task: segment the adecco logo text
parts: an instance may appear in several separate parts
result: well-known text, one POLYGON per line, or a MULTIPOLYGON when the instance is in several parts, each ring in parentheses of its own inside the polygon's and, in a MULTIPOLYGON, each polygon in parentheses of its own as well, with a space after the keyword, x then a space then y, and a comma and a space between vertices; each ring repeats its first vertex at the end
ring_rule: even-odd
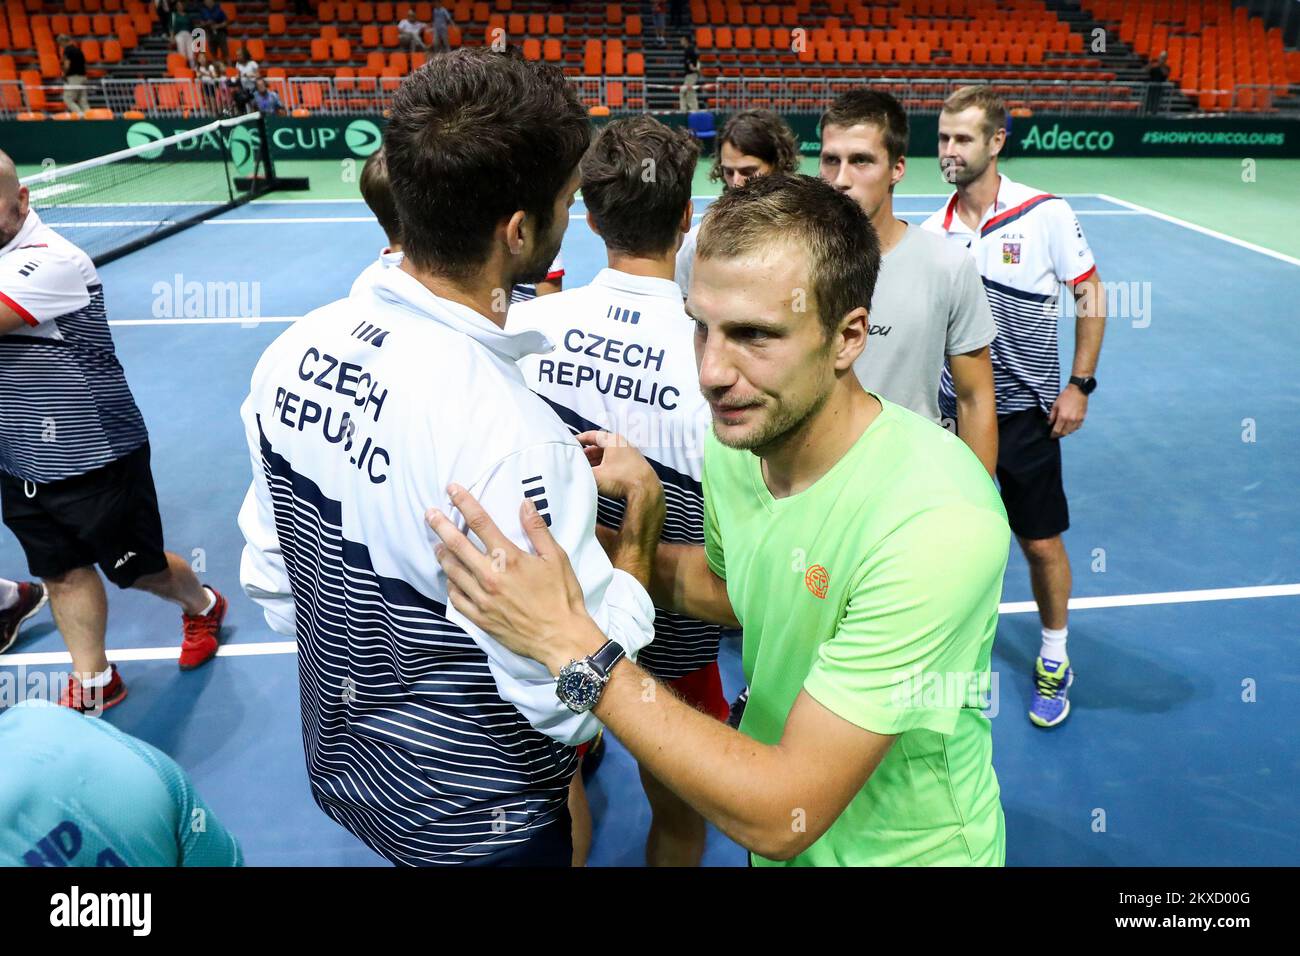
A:
POLYGON ((1041 131, 1036 123, 1020 143, 1021 149, 1034 149, 1048 152, 1069 150, 1094 152, 1105 152, 1113 147, 1115 140, 1114 134, 1109 130, 1061 130, 1058 123, 1045 131, 1041 131))

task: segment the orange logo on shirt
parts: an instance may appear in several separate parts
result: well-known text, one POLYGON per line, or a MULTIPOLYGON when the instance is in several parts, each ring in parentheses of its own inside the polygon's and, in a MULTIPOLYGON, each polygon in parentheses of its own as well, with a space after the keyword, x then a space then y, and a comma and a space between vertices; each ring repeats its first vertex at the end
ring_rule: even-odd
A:
POLYGON ((825 599, 828 588, 829 578, 827 570, 822 565, 813 565, 807 569, 805 576, 805 583, 809 591, 819 599, 825 599))

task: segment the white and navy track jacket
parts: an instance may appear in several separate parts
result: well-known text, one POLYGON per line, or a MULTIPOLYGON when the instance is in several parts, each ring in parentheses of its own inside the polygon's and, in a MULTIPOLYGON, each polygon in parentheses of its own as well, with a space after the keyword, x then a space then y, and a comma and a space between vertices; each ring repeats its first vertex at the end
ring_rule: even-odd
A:
POLYGON ((561 814, 576 761, 574 746, 596 734, 596 717, 571 713, 555 696, 555 683, 544 666, 510 653, 452 608, 424 514, 433 505, 464 525, 444 490, 454 480, 469 489, 517 545, 529 547, 518 517, 521 501, 530 496, 569 555, 597 625, 634 655, 652 638, 653 608, 644 589, 629 575, 612 567, 593 534, 597 494, 589 463, 573 437, 548 406, 526 387, 516 363, 526 353, 551 347, 541 333, 509 334, 466 306, 437 297, 401 268, 386 268, 355 294, 310 313, 280 336, 258 361, 243 412, 254 478, 238 520, 247 541, 240 572, 244 589, 262 605, 270 627, 298 641, 304 744, 313 796, 325 812, 391 861, 413 865, 461 862, 520 842, 561 814))

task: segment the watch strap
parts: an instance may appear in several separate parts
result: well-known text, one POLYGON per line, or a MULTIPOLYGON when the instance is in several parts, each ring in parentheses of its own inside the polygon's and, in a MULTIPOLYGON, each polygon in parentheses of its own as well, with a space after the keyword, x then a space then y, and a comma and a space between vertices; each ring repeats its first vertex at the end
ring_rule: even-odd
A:
POLYGON ((599 673, 602 678, 608 678, 612 669, 625 654, 624 647, 613 640, 608 640, 601 648, 587 659, 595 670, 599 673))

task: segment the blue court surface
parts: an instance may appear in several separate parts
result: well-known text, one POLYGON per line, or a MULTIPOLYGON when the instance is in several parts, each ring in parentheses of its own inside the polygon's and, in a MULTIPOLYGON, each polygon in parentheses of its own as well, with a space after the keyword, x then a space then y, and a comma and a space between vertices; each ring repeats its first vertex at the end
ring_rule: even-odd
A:
MULTIPOLYGON (((1126 301, 1114 300, 1089 418, 1063 449, 1073 525, 1065 537, 1075 573, 1070 652, 1077 672, 1070 720, 1054 731, 1037 730, 1026 718, 1038 631, 1024 559, 1012 552, 996 649, 995 758, 1008 824, 1008 862, 1013 865, 1280 865, 1300 861, 1300 734, 1300 480, 1300 340, 1295 323, 1300 261, 1253 248, 1103 196, 1069 196, 1092 243, 1104 282, 1123 285, 1126 301)), ((244 849, 251 865, 384 865, 384 861, 323 815, 309 797, 302 750, 295 655, 238 589, 241 538, 235 519, 251 473, 238 413, 256 358, 291 318, 341 296, 385 241, 360 201, 254 202, 104 267, 102 273, 117 347, 148 425, 168 548, 201 563, 202 577, 232 598, 226 641, 219 659, 192 674, 178 671, 179 613, 140 592, 110 593, 109 656, 120 664, 131 697, 105 718, 173 754, 244 849), (186 315, 193 283, 233 283, 263 320, 186 315)), ((649 812, 629 755, 615 741, 588 789, 596 822, 592 865, 641 865, 649 812)), ((0 680, 26 682, 66 661, 61 640, 45 612, 0 662, 0 680)), ((587 283, 604 263, 603 249, 576 205, 564 246, 567 287, 587 283)), ((27 567, 12 536, 0 533, 0 575, 23 578, 27 567)), ((712 832, 705 863, 743 866, 744 851, 712 832)), ((939 196, 905 196, 897 206, 914 223, 941 204, 939 196)), ((741 687, 738 648, 724 645, 722 661, 729 695, 741 687)), ((1063 366, 1068 367, 1073 343, 1072 322, 1062 322, 1063 366)))

